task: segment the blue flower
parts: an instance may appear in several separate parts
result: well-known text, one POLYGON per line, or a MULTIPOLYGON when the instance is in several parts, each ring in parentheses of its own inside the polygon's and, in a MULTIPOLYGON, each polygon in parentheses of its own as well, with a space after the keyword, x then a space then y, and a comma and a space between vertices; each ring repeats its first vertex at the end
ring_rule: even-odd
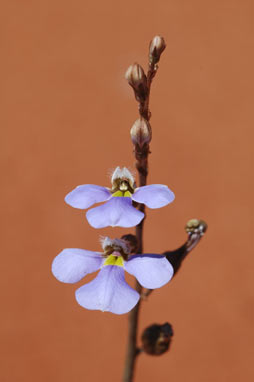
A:
POLYGON ((95 228, 103 228, 109 226, 132 227, 140 223, 144 217, 143 213, 132 206, 132 201, 145 204, 148 207, 153 209, 165 206, 173 201, 175 197, 173 192, 167 186, 159 184, 149 185, 136 188, 133 177, 127 168, 120 169, 118 166, 112 176, 112 189, 104 187, 90 184, 78 186, 65 197, 65 202, 75 208, 84 209, 91 207, 94 203, 107 202, 104 204, 87 211, 86 216, 90 225, 95 228))
POLYGON ((123 314, 129 312, 139 301, 140 295, 125 282, 124 271, 134 276, 143 287, 151 289, 159 288, 169 282, 173 275, 173 268, 164 256, 153 254, 131 255, 128 244, 124 240, 118 239, 111 239, 107 237, 102 240, 103 252, 96 252, 79 249, 64 249, 54 260, 52 266, 52 271, 54 275, 59 281, 67 283, 75 283, 79 281, 87 274, 100 270, 95 279, 77 289, 75 294, 77 302, 83 307, 87 309, 94 310, 108 311, 117 314, 123 314))

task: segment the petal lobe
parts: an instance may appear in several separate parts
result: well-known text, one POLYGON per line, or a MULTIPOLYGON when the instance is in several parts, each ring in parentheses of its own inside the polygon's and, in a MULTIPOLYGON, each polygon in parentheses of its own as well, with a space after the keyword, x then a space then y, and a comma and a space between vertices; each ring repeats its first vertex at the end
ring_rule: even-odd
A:
POLYGON ((52 272, 55 277, 60 281, 66 283, 74 283, 80 281, 86 274, 91 273, 97 271, 101 267, 104 260, 101 256, 101 253, 83 250, 84 249, 69 248, 71 249, 64 249, 59 255, 54 258, 52 265, 52 272))
POLYGON ((79 304, 86 309, 95 310, 108 311, 117 314, 123 314, 129 312, 137 303, 139 299, 140 295, 126 283, 124 276, 124 270, 120 266, 107 266, 103 267, 95 279, 76 290, 76 299, 79 304))
POLYGON ((136 201, 137 202, 145 204, 147 206, 152 209, 159 208, 165 206, 173 201, 175 197, 174 193, 170 190, 167 186, 158 184, 153 184, 155 185, 149 185, 140 187, 136 189, 135 190, 133 195, 132 196, 132 200, 136 201))
POLYGON ((141 285, 146 288, 151 289, 159 288, 169 282, 173 276, 174 271, 172 266, 164 256, 151 254, 145 254, 141 255, 135 255, 131 257, 127 262, 126 260, 124 267, 127 272, 135 276, 141 285))
POLYGON ((82 209, 86 209, 96 203, 103 202, 107 200, 111 197, 111 193, 110 192, 107 188, 95 185, 87 184, 85 185, 81 185, 77 187, 66 196, 65 199, 66 203, 70 205, 75 208, 82 209))
POLYGON ((90 209, 86 214, 87 219, 90 225, 95 228, 103 228, 109 226, 131 227, 135 226, 140 223, 144 216, 144 214, 132 206, 131 199, 128 197, 113 197, 103 205, 90 209))

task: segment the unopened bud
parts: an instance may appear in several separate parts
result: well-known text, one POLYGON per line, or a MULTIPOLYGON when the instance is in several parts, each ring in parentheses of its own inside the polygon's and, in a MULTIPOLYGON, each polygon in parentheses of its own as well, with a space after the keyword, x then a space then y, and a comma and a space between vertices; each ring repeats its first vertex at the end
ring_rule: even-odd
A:
POLYGON ((130 131, 131 137, 133 144, 142 147, 146 144, 149 144, 152 138, 152 131, 149 122, 142 118, 143 119, 137 119, 133 125, 130 131))
POLYGON ((131 86, 135 87, 141 84, 143 84, 144 80, 146 83, 146 77, 143 68, 138 64, 136 63, 132 65, 127 69, 125 76, 126 79, 131 86))
POLYGON ((188 238, 187 242, 185 246, 186 247, 186 251, 189 252, 197 245, 201 238, 203 236, 207 229, 207 223, 202 220, 194 219, 192 219, 187 222, 185 229, 188 234, 188 238))
POLYGON ((149 50, 149 62, 155 64, 159 62, 161 54, 165 50, 166 46, 164 38, 156 35, 150 43, 149 50))
POLYGON ((197 219, 192 219, 188 221, 185 227, 186 232, 190 234, 198 234, 202 236, 206 231, 207 229, 207 224, 205 221, 197 219))
POLYGON ((134 91, 136 99, 139 101, 144 101, 146 98, 148 94, 147 83, 147 79, 143 69, 139 64, 135 63, 128 68, 125 74, 125 77, 128 82, 132 87, 134 91))
POLYGON ((171 341, 171 339, 173 335, 173 331, 172 326, 168 323, 166 323, 162 325, 154 324, 145 329, 142 335, 141 339, 143 347, 142 348, 145 353, 152 355, 160 355, 168 351, 171 341))

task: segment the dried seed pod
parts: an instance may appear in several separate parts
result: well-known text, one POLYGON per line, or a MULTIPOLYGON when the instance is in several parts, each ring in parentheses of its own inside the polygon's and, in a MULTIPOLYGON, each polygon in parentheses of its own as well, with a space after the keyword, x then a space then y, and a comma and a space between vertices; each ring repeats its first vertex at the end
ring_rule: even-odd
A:
POLYGON ((153 355, 160 355, 168 351, 171 341, 171 339, 173 335, 173 330, 171 324, 167 323, 166 323, 162 325, 156 324, 154 324, 146 328, 143 333, 141 339, 143 347, 143 351, 148 354, 153 355))
POLYGON ((126 242, 130 250, 130 253, 136 253, 138 246, 138 241, 136 236, 132 234, 125 234, 120 238, 126 242))

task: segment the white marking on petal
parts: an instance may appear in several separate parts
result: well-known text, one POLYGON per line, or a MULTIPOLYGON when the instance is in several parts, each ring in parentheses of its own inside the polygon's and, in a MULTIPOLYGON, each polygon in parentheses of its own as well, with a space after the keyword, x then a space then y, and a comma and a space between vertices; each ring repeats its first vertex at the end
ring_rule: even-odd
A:
POLYGON ((123 240, 116 238, 117 239, 112 239, 108 237, 101 237, 100 239, 101 245, 104 251, 105 251, 106 247, 110 246, 114 248, 115 247, 120 248, 118 247, 122 248, 123 252, 127 254, 131 253, 130 252, 130 249, 126 242, 123 240))
POLYGON ((134 178, 131 172, 125 167, 122 168, 122 169, 118 166, 114 171, 112 175, 111 181, 112 185, 116 179, 127 179, 131 187, 135 186, 134 185, 134 178))

